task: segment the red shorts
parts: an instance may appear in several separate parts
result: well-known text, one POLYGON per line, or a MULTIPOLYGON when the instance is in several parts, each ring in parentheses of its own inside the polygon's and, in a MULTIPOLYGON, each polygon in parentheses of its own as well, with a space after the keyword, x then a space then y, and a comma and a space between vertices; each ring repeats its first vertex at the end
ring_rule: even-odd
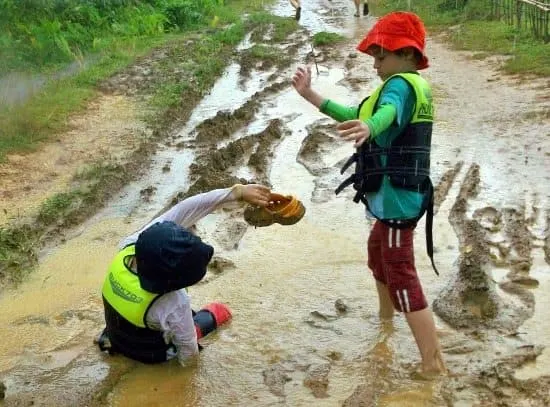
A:
POLYGON ((412 312, 422 310, 428 306, 415 267, 413 242, 414 228, 402 229, 391 228, 380 221, 376 221, 368 239, 368 266, 372 271, 375 279, 387 286, 395 309, 402 312, 412 312))

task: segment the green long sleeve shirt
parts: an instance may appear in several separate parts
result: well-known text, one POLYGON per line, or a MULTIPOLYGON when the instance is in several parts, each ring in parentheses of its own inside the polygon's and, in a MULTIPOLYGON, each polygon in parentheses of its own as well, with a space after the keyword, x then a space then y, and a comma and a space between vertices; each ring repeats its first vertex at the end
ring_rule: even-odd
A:
MULTIPOLYGON (((366 120, 365 124, 369 127, 371 139, 375 139, 377 144, 381 147, 390 147, 392 143, 402 132, 412 119, 416 98, 413 90, 403 78, 397 77, 389 80, 385 85, 379 97, 373 116, 366 120)), ((369 210, 377 217, 381 219, 409 219, 417 217, 420 212, 423 196, 419 193, 392 186, 388 176, 384 176, 379 192, 367 193, 366 197, 369 204, 369 210)), ((359 107, 348 107, 327 99, 323 101, 320 107, 320 111, 339 122, 358 119, 359 107)), ((385 163, 385 156, 381 160, 385 163)))

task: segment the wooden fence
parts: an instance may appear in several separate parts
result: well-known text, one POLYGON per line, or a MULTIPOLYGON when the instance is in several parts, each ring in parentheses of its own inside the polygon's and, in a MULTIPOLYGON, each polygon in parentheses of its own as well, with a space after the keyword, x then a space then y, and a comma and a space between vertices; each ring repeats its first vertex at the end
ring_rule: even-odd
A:
MULTIPOLYGON (((518 29, 531 30, 534 36, 547 42, 550 42, 550 0, 490 0, 490 16, 495 19, 502 20, 509 24, 517 27, 518 29)), ((480 1, 478 0, 469 0, 472 1, 480 1)))

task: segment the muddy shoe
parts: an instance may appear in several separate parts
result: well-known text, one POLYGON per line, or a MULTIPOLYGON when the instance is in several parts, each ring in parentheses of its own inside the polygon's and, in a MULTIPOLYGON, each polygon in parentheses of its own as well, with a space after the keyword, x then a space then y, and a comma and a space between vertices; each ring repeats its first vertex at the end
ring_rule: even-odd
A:
POLYGON ((273 201, 264 208, 249 205, 245 210, 244 214, 244 218, 247 223, 253 226, 261 227, 268 226, 274 223, 278 223, 282 225, 291 225, 296 223, 302 219, 305 214, 305 207, 299 200, 292 196, 286 196, 278 194, 272 194, 273 201))
POLYGON ((299 7, 296 9, 295 20, 298 21, 299 21, 301 17, 301 7, 299 7))
POLYGON ((363 6, 363 15, 366 16, 369 14, 369 7, 368 3, 364 3, 363 6))
POLYGON ((272 194, 274 201, 267 207, 273 214, 275 222, 276 222, 282 225, 291 225, 296 223, 302 219, 305 214, 305 208, 301 201, 299 201, 295 196, 285 196, 277 194, 272 194))
POLYGON ((274 219, 273 214, 264 208, 251 205, 248 205, 244 212, 244 218, 247 223, 253 226, 259 227, 263 227, 268 226, 274 223, 274 219))

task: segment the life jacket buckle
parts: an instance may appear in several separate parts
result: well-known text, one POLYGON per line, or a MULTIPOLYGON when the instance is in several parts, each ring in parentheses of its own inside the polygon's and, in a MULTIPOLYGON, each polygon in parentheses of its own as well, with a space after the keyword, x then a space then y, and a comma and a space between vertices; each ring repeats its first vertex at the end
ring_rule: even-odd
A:
POLYGON ((354 163, 358 162, 359 157, 357 153, 354 153, 353 155, 348 158, 348 159, 342 167, 340 171, 340 174, 342 174, 354 163))

